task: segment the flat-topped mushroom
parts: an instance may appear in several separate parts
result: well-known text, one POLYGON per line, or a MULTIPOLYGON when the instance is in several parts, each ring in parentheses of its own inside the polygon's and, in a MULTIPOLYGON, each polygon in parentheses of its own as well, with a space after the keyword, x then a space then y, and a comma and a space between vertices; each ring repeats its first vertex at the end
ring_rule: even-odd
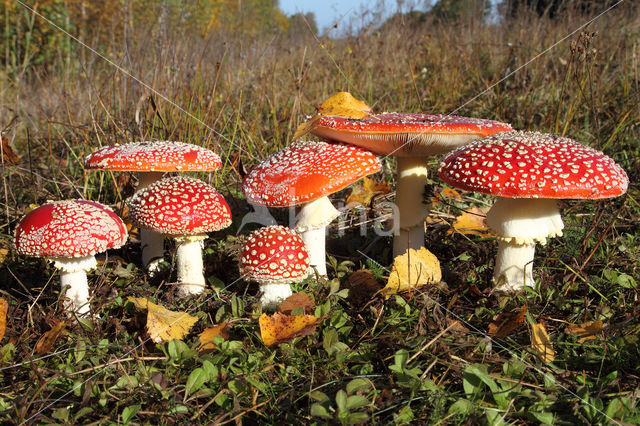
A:
POLYGON ((183 296, 201 293, 206 285, 203 271, 202 248, 203 240, 207 238, 207 233, 228 227, 231 223, 231 213, 228 205, 222 196, 211 186, 195 178, 178 176, 160 180, 137 192, 129 201, 130 216, 134 225, 173 237, 177 244, 176 262, 179 293, 183 296))
POLYGON ((300 236, 290 229, 285 227, 276 225, 260 228, 249 235, 241 248, 239 265, 240 273, 245 275, 246 279, 258 282, 262 293, 261 302, 264 309, 273 309, 293 293, 289 284, 301 281, 309 275, 309 256, 304 242, 300 236))
POLYGON ((500 197, 487 214, 487 223, 493 232, 498 235, 499 246, 493 279, 497 290, 512 291, 533 285, 532 267, 536 242, 545 243, 547 238, 562 235, 563 224, 555 199, 598 199, 616 197, 625 193, 628 186, 628 178, 624 170, 605 154, 568 138, 555 135, 532 132, 504 132, 472 143, 448 154, 440 161, 439 176, 450 185, 462 189, 494 195, 500 197))
POLYGON ((498 121, 456 116, 413 113, 384 113, 361 119, 355 119, 333 116, 322 116, 311 132, 317 136, 330 140, 347 143, 364 148, 380 155, 395 156, 397 160, 396 201, 399 211, 399 223, 393 226, 400 229, 394 240, 394 257, 402 254, 409 248, 418 249, 424 246, 424 220, 429 212, 429 206, 424 201, 424 188, 427 181, 427 160, 429 156, 448 152, 470 141, 498 132, 512 130, 510 125, 498 121))
MULTIPOLYGON (((212 151, 203 147, 183 142, 169 141, 144 141, 103 147, 86 156, 84 165, 85 169, 91 169, 107 171, 123 171, 136 172, 138 180, 138 190, 142 189, 161 178, 165 172, 206 171, 214 171, 220 169, 222 165, 220 157, 212 151)), ((163 239, 159 234, 146 230, 141 230, 140 235, 143 265, 151 271, 155 270, 159 259, 163 258, 163 239)))
POLYGON ((316 141, 305 141, 296 143, 272 155, 254 167, 243 179, 243 191, 248 203, 270 207, 285 207, 302 205, 295 228, 305 242, 309 254, 311 266, 316 268, 319 275, 326 276, 325 241, 325 227, 340 214, 332 205, 327 196, 342 189, 367 175, 380 171, 381 167, 379 159, 370 152, 353 146, 316 141))
POLYGON ((65 309, 80 315, 89 314, 89 290, 86 272, 96 267, 95 254, 124 245, 127 239, 127 230, 121 219, 107 207, 96 202, 81 200, 65 200, 47 203, 33 210, 23 217, 15 230, 14 242, 17 252, 23 255, 42 257, 53 262, 55 267, 60 270, 60 279, 65 309))

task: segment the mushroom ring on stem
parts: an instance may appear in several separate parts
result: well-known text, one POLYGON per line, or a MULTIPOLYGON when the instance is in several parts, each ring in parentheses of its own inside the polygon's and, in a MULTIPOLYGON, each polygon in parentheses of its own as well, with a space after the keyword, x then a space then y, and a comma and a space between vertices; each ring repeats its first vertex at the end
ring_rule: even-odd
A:
POLYGON ((399 234, 394 239, 394 257, 401 255, 410 248, 417 249, 425 246, 424 222, 429 212, 429 206, 424 200, 424 189, 427 182, 427 161, 430 156, 446 153, 472 140, 496 133, 512 129, 510 125, 497 121, 457 116, 414 113, 384 113, 361 119, 357 119, 334 116, 322 116, 311 132, 317 136, 330 140, 351 144, 371 151, 380 155, 397 157, 396 194, 396 202, 399 212, 399 223, 393 227, 399 230, 399 234))
MULTIPOLYGON (((84 165, 85 169, 91 169, 107 171, 127 171, 136 173, 138 180, 138 190, 142 189, 162 178, 164 172, 213 171, 220 169, 222 165, 220 157, 212 151, 203 147, 183 142, 169 141, 146 141, 144 142, 133 142, 128 144, 102 147, 86 157, 84 165)), ((164 254, 162 235, 149 230, 144 229, 139 232, 142 251, 142 262, 151 272, 155 271, 164 254)))
POLYGON ((272 155, 254 167, 243 179, 243 191, 248 203, 270 207, 286 207, 302 205, 294 228, 301 236, 305 243, 309 254, 311 267, 315 267, 319 275, 326 276, 325 230, 327 225, 340 214, 328 200, 329 195, 344 188, 365 176, 380 171, 381 167, 380 160, 370 152, 350 145, 313 141, 302 141, 294 144, 272 155))
POLYGON ((497 200, 487 214, 486 223, 498 237, 499 245, 493 279, 496 289, 502 291, 515 291, 534 284, 532 269, 536 241, 545 244, 547 238, 562 235, 563 224, 557 204, 555 199, 600 199, 620 196, 626 192, 628 185, 628 178, 624 170, 605 154, 568 138, 550 134, 514 131, 497 134, 472 143, 448 154, 440 161, 439 176, 452 187, 498 196, 497 200))
POLYGON ((202 253, 203 240, 207 238, 207 232, 222 230, 231 224, 231 211, 223 197, 211 186, 197 179, 189 177, 172 177, 160 180, 137 192, 129 201, 130 217, 134 225, 173 237, 177 244, 176 262, 179 294, 183 296, 201 293, 205 286, 202 253))
POLYGON ((247 279, 258 282, 262 293, 261 301, 263 308, 273 310, 283 301, 293 294, 289 284, 301 281, 309 275, 309 256, 304 242, 300 236, 290 229, 282 226, 267 226, 259 229, 251 233, 241 248, 239 267, 241 274, 246 275, 247 279))
POLYGON ((111 209, 97 202, 81 200, 66 200, 47 203, 31 211, 23 217, 15 230, 14 244, 18 253, 28 256, 43 257, 53 262, 55 267, 59 269, 65 309, 81 316, 86 315, 90 312, 88 283, 86 273, 96 266, 95 254, 124 245, 127 239, 127 231, 123 222, 111 209))

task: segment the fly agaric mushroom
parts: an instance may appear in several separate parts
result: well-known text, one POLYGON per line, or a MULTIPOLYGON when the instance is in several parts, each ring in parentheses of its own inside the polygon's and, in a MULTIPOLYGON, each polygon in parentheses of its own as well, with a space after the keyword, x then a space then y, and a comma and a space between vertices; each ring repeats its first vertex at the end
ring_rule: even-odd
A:
POLYGON ((81 315, 89 314, 89 290, 86 273, 97 265, 94 255, 110 248, 118 248, 125 244, 127 237, 127 230, 121 219, 109 208, 96 202, 81 200, 65 200, 48 203, 36 208, 23 217, 15 230, 14 244, 17 251, 21 255, 43 257, 53 262, 55 267, 60 270, 60 278, 65 310, 81 315))
MULTIPOLYGON (((107 171, 123 171, 136 172, 139 190, 162 178, 163 173, 168 172, 203 171, 214 171, 220 169, 222 164, 220 157, 211 150, 195 145, 182 142, 166 141, 148 141, 144 142, 136 142, 120 145, 102 147, 86 157, 84 165, 85 169, 93 169, 107 171)), ((140 230, 140 236, 143 265, 151 271, 155 270, 164 253, 162 236, 152 231, 140 230)))
POLYGON ((427 160, 429 156, 446 153, 470 141, 495 133, 513 129, 510 125, 497 121, 457 116, 414 113, 384 113, 361 119, 356 119, 334 116, 322 116, 310 132, 325 139, 351 144, 368 150, 380 155, 395 156, 397 160, 396 189, 396 202, 400 216, 398 225, 399 234, 394 237, 394 257, 405 253, 408 248, 418 249, 425 246, 424 221, 430 210, 424 199, 424 188, 427 182, 427 160))
POLYGON ((296 143, 272 155, 254 167, 243 179, 243 191, 248 203, 270 207, 287 207, 297 205, 303 205, 294 228, 303 238, 309 254, 311 267, 315 267, 319 275, 326 276, 325 244, 326 226, 340 214, 328 200, 329 195, 342 189, 367 175, 380 171, 381 167, 380 160, 370 152, 353 146, 316 141, 306 141, 296 143))
POLYGON ((625 193, 628 186, 628 178, 624 170, 605 154, 568 138, 550 134, 514 131, 497 134, 472 143, 448 154, 440 161, 439 176, 449 185, 463 189, 498 196, 497 200, 487 214, 486 223, 498 237, 499 245, 493 280, 498 291, 515 291, 534 284, 532 269, 536 241, 545 244, 548 237, 561 236, 564 227, 555 199, 598 199, 616 197, 625 193))
POLYGON ((290 283, 301 281, 309 275, 309 256, 304 242, 300 236, 290 229, 285 227, 276 225, 260 228, 250 234, 241 248, 239 267, 241 274, 246 275, 247 279, 257 281, 262 292, 261 301, 263 309, 272 309, 292 294, 290 283))
POLYGON ((180 296, 202 293, 205 285, 203 270, 202 250, 203 240, 207 238, 207 232, 215 231, 228 227, 231 223, 231 213, 228 205, 222 196, 211 186, 197 179, 189 177, 172 177, 160 180, 137 192, 129 201, 130 217, 135 226, 152 230, 158 233, 171 236, 176 240, 177 246, 176 260, 177 268, 177 278, 180 296))

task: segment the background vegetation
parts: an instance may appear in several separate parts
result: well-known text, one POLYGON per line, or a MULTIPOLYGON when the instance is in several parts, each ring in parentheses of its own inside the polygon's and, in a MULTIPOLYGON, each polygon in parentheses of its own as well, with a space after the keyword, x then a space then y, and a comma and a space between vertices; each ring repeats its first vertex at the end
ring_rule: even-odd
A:
MULTIPOLYGON (((611 10, 584 2, 566 2, 540 10, 532 2, 504 3, 494 13, 464 14, 460 5, 473 3, 485 12, 485 2, 440 1, 431 12, 394 15, 385 22, 376 21, 382 11, 374 11, 351 23, 340 23, 341 39, 319 36, 312 16, 284 17, 274 1, 45 1, 22 3, 4 0, 0 17, 0 127, 3 138, 0 243, 0 290, 9 303, 7 330, 0 349, 0 415, 5 422, 202 422, 457 423, 639 423, 638 271, 640 267, 639 198, 640 82, 640 14, 634 2, 624 1, 611 10), (440 224, 430 225, 427 245, 443 263, 443 284, 385 301, 360 288, 344 292, 355 269, 366 268, 382 283, 391 262, 387 241, 372 234, 359 236, 359 221, 349 216, 333 226, 348 229, 329 243, 331 281, 309 280, 298 287, 314 297, 317 315, 328 315, 315 334, 271 349, 262 345, 257 328, 256 287, 240 280, 235 265, 240 236, 235 235, 239 221, 248 210, 239 189, 243 171, 290 142, 294 130, 321 100, 340 90, 350 91, 378 111, 418 111, 476 116, 510 122, 515 128, 564 134, 608 153, 626 169, 632 183, 626 198, 596 202, 566 201, 562 206, 567 225, 565 236, 537 249, 537 290, 502 299, 490 294, 489 282, 496 248, 495 240, 459 234, 440 224), (105 258, 90 277, 95 297, 92 305, 100 319, 69 324, 52 352, 41 356, 33 350, 39 338, 62 318, 55 271, 42 260, 21 258, 11 248, 13 227, 29 207, 53 199, 85 197, 120 207, 134 187, 131 176, 83 171, 82 158, 97 147, 141 139, 174 139, 211 147, 223 157, 225 167, 214 175, 200 176, 218 187, 233 208, 235 225, 207 240, 206 266, 212 289, 196 300, 177 301, 171 288, 171 272, 150 280, 139 267, 139 248, 133 243, 105 258), (231 337, 209 354, 197 354, 198 337, 156 346, 145 338, 144 324, 125 297, 145 296, 170 308, 186 310, 200 317, 199 328, 229 320, 231 337), (531 350, 528 323, 545 322, 556 354, 554 363, 542 363, 531 350), (527 306, 526 323, 506 338, 492 339, 485 334, 495 315, 517 311, 527 306), (566 324, 602 319, 604 327, 597 339, 580 342, 564 329, 566 324)), ((466 193, 462 199, 436 205, 436 215, 450 222, 462 209, 485 205, 491 199, 466 193)), ((393 161, 387 158, 381 179, 392 183, 393 161)), ((437 193, 443 184, 434 177, 432 191, 437 193)))

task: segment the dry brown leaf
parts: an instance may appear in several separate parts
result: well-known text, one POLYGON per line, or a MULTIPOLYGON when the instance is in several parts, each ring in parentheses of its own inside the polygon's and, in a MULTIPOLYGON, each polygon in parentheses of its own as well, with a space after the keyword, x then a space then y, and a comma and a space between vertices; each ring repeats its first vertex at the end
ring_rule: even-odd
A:
POLYGON ((570 324, 566 327, 565 331, 572 334, 576 334, 578 337, 578 342, 582 343, 587 340, 596 339, 596 335, 602 331, 603 327, 603 321, 599 320, 594 321, 590 321, 580 324, 570 324))
POLYGON ((43 334, 38 341, 35 349, 37 354, 40 355, 46 354, 52 350, 55 344, 58 339, 62 334, 64 330, 66 325, 66 321, 58 321, 51 329, 43 334))
POLYGON ((465 335, 469 333, 469 329, 464 326, 461 321, 448 317, 446 317, 447 326, 452 334, 458 334, 465 335))
POLYGON ((384 182, 378 182, 368 177, 363 177, 362 184, 354 186, 351 193, 346 200, 347 205, 353 203, 368 206, 375 195, 391 193, 391 186, 384 182))
POLYGON ((533 349, 537 352, 541 360, 546 363, 549 362, 553 362, 555 358, 553 347, 546 330, 543 324, 539 323, 533 323, 531 326, 531 345, 533 349))
POLYGON ((378 280, 375 277, 372 272, 366 269, 362 269, 356 271, 349 275, 344 285, 349 291, 348 299, 357 306, 365 305, 382 287, 378 280))
POLYGON ((402 291, 406 291, 418 288, 431 283, 435 283, 440 281, 442 276, 439 261, 430 251, 423 247, 418 250, 410 249, 402 255, 396 257, 393 264, 392 271, 385 287, 379 292, 387 299, 392 295, 402 291))
POLYGON ((228 327, 228 322, 224 322, 216 326, 210 327, 205 329, 199 334, 200 344, 197 350, 201 353, 209 352, 215 348, 214 338, 217 336, 221 336, 222 338, 226 340, 229 338, 228 327))
POLYGON ((312 299, 307 294, 303 293, 294 293, 282 302, 279 307, 280 312, 285 314, 290 315, 293 310, 297 308, 302 308, 306 314, 313 313, 315 305, 312 299))
POLYGON ((271 316, 266 314, 262 314, 259 319, 259 323, 262 340, 266 346, 270 346, 290 341, 296 337, 307 336, 313 334, 317 326, 321 319, 311 315, 301 315, 291 316, 277 312, 271 316))
POLYGON ((0 150, 1 148, 1 155, 2 155, 1 159, 4 164, 13 165, 19 163, 19 157, 16 155, 11 146, 8 138, 4 136, 0 135, 1 145, 0 150))
MULTIPOLYGON (((489 208, 483 209, 476 207, 472 207, 457 217, 452 227, 457 231, 464 234, 485 236, 490 232, 485 222, 486 213, 489 208)), ((449 230, 449 234, 453 233, 453 230, 449 230)))
POLYGON ((0 341, 1 341, 5 334, 6 328, 6 320, 8 308, 8 303, 4 298, 0 298, 0 341))
POLYGON ((519 311, 514 312, 498 314, 489 325, 488 335, 498 338, 504 338, 512 333, 523 324, 527 310, 526 306, 524 304, 519 311))
POLYGON ((197 317, 192 316, 185 312, 175 312, 149 301, 145 298, 139 298, 129 297, 128 300, 132 302, 138 310, 147 310, 147 322, 146 326, 149 336, 155 343, 159 343, 176 339, 181 340, 189 331, 194 324, 198 321, 197 317))
POLYGON ((293 136, 292 140, 294 141, 311 132, 316 126, 322 115, 318 114, 310 119, 300 124, 297 128, 293 136))

